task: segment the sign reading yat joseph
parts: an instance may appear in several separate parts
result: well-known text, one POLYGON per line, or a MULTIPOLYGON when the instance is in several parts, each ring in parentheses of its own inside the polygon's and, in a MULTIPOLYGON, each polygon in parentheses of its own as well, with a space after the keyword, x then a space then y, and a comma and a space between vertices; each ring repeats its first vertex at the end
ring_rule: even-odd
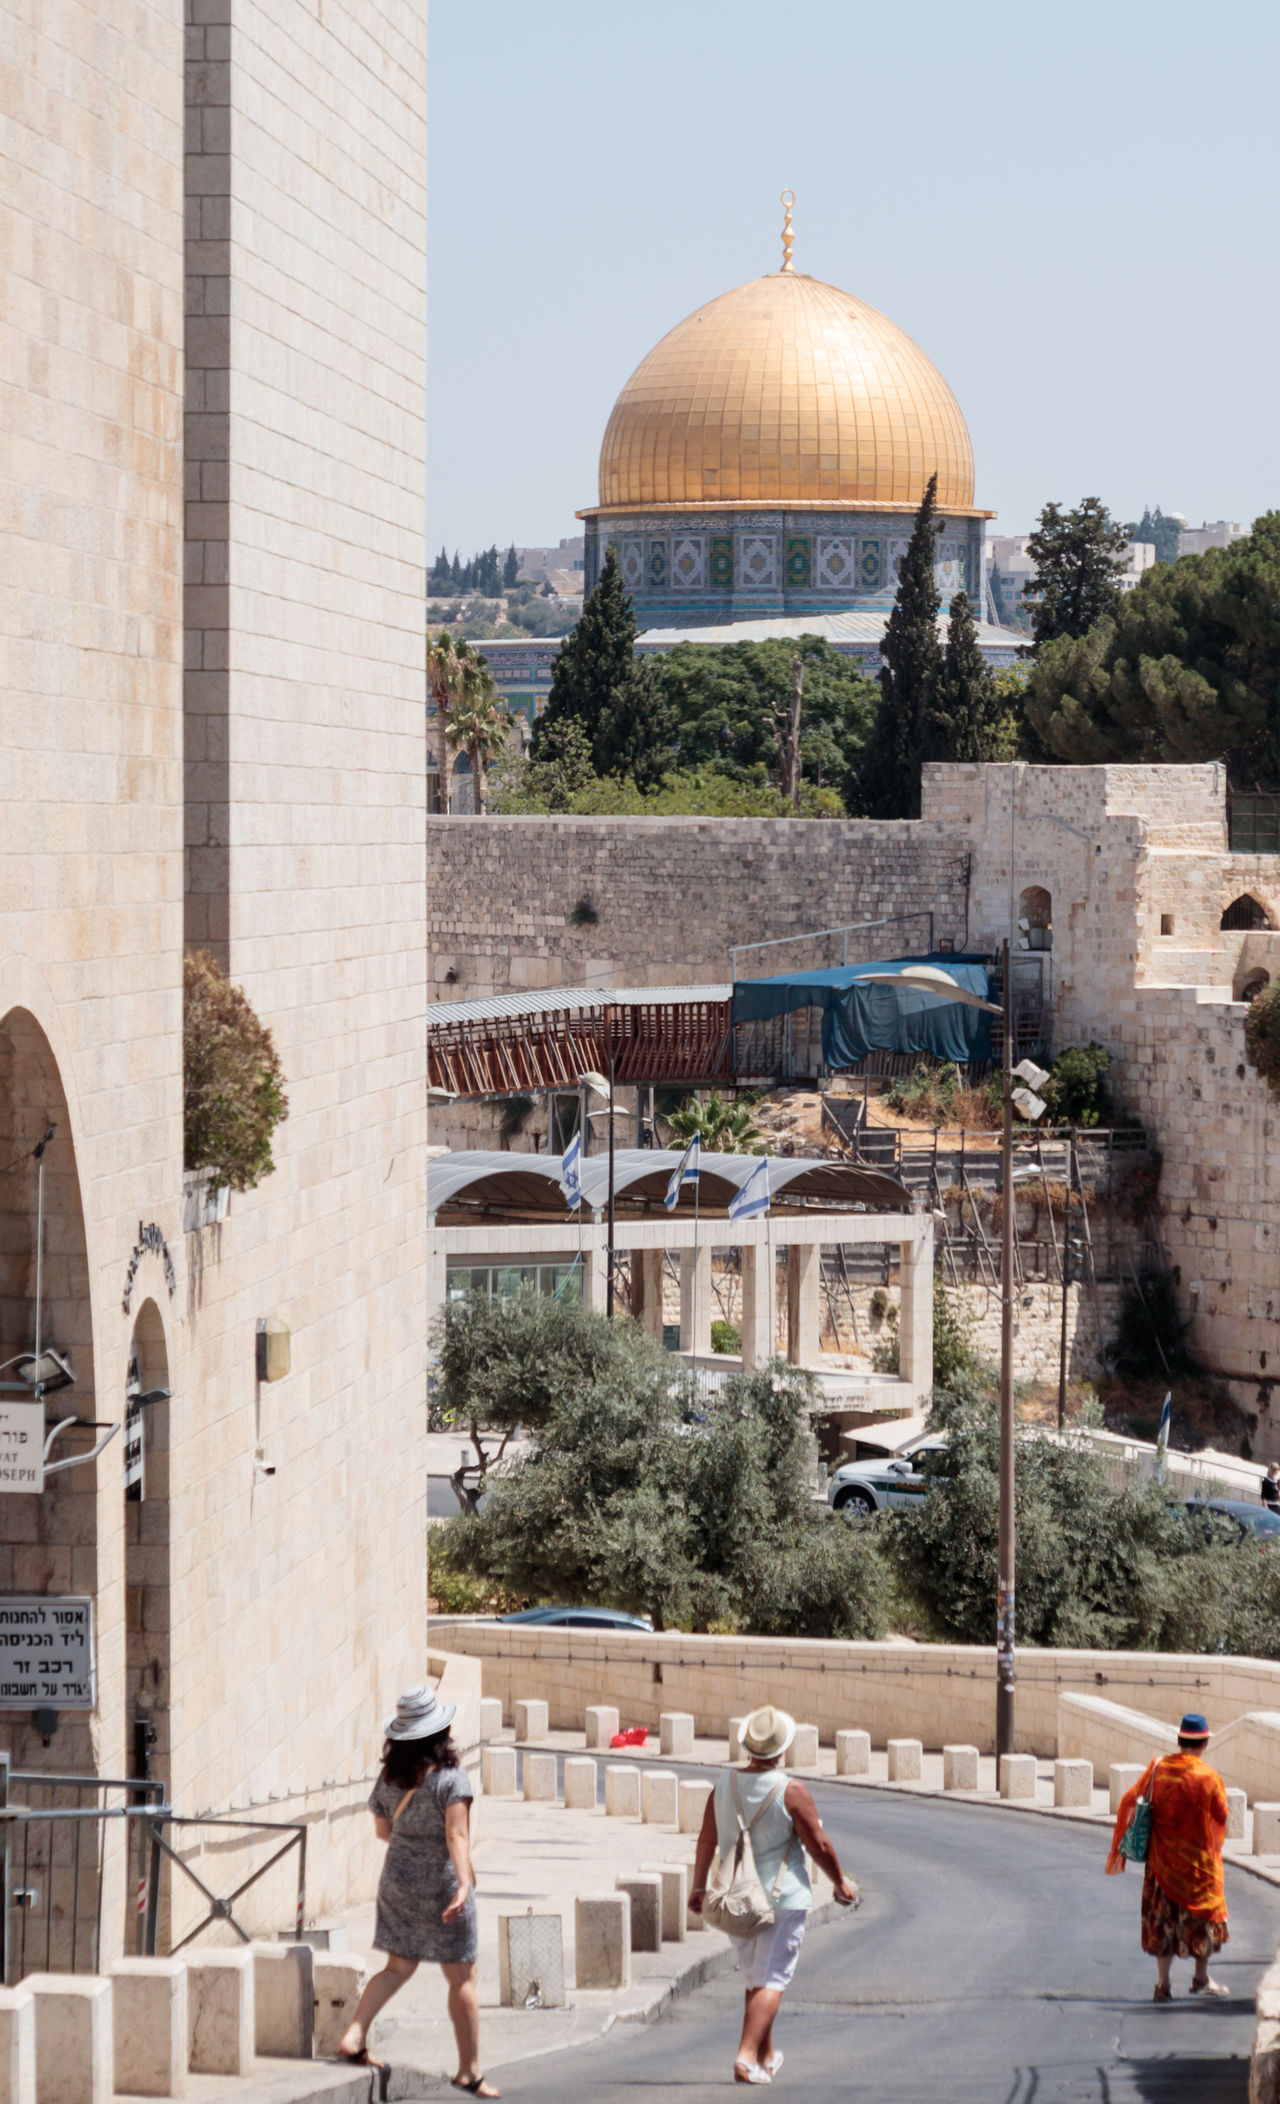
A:
POLYGON ((73 1596, 0 1594, 0 1709, 92 1709, 94 1705, 93 1615, 91 1598, 73 1596))
POLYGON ((42 1401, 0 1399, 0 1493, 41 1493, 44 1487, 45 1409, 42 1401))

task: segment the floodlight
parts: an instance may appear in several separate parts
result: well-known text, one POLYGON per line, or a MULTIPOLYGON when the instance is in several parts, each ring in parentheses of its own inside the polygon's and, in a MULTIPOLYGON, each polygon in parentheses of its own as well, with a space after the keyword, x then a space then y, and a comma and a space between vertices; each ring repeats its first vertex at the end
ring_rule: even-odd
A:
POLYGON ((1026 1083, 1031 1090, 1042 1091, 1050 1079, 1050 1074, 1029 1058, 1024 1058, 1011 1070, 1015 1075, 1026 1083))
POLYGON ((587 1070, 578 1077, 580 1083, 590 1088, 607 1099, 610 1093, 609 1083, 606 1077, 594 1070, 587 1070))
POLYGON ((64 1357, 52 1348, 40 1353, 38 1357, 34 1354, 21 1355, 10 1362, 19 1379, 32 1389, 39 1387, 46 1392, 55 1392, 75 1384, 76 1378, 74 1372, 64 1357))
POLYGON ((1022 1116, 1031 1121, 1038 1119, 1045 1111, 1046 1105, 1043 1100, 1026 1088, 1012 1091, 1012 1101, 1022 1116))

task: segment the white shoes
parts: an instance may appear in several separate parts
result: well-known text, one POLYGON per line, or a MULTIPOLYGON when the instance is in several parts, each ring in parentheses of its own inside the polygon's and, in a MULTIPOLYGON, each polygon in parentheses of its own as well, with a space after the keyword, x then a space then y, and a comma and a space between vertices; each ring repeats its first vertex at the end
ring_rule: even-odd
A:
POLYGON ((740 2060, 734 2060, 734 2077, 737 2082, 756 2084, 769 2084, 772 2080, 772 2074, 761 2065, 740 2060))

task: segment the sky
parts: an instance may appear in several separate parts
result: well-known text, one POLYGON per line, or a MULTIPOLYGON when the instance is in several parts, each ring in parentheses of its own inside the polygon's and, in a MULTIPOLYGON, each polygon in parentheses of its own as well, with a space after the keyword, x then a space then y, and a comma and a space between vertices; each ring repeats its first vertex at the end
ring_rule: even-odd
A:
POLYGON ((1280 499, 1280 125, 1280 8, 1271 0, 1019 0, 881 0, 651 0, 625 7, 616 0, 430 0, 428 546, 549 545, 582 530, 573 512, 595 501, 599 445, 614 399, 637 362, 675 322, 722 291, 779 266, 782 187, 795 189, 795 268, 848 290, 890 316, 925 349, 957 395, 974 443, 977 503, 999 513, 989 532, 1026 532, 1044 503, 1099 495, 1123 521, 1156 504, 1190 518, 1250 520, 1280 499))

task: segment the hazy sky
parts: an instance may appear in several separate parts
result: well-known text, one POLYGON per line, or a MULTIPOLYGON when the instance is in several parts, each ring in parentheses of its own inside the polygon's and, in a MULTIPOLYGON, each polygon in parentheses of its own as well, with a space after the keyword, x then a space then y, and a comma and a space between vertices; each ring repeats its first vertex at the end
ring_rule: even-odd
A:
POLYGON ((1249 519, 1280 500, 1279 8, 1270 0, 1018 0, 1018 4, 836 0, 592 0, 431 0, 429 546, 548 543, 580 530, 573 511, 595 500, 598 447, 613 400, 638 360, 680 318, 720 292, 779 265, 780 188, 795 188, 796 267, 869 300, 916 338, 955 390, 973 438, 979 503, 1000 513, 992 532, 1025 530, 1044 501, 1098 494, 1124 519, 1157 502, 1190 517, 1249 519))

